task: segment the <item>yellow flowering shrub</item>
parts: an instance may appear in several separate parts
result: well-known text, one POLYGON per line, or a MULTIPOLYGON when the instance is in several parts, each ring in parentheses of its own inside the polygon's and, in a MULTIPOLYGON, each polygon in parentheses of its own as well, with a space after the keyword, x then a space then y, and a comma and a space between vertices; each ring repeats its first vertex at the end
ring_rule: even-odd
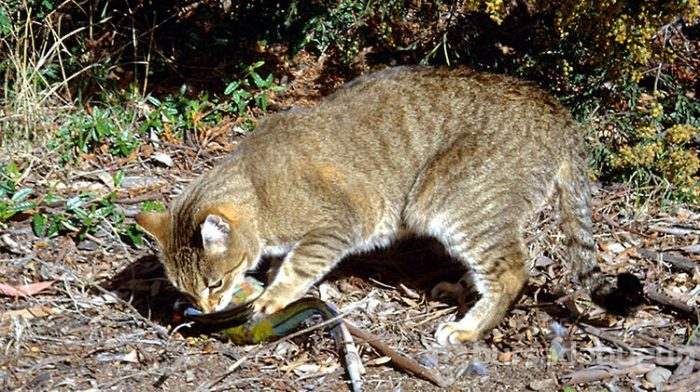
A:
MULTIPOLYGON (((593 0, 589 1, 567 0, 556 2, 545 0, 533 0, 528 2, 528 7, 532 14, 553 14, 553 27, 560 41, 574 45, 583 45, 585 61, 588 66, 604 66, 610 69, 614 77, 627 77, 636 82, 641 78, 639 67, 647 64, 655 53, 654 38, 664 25, 679 17, 692 21, 700 16, 700 0, 668 0, 664 1, 646 0, 593 0)), ((502 23, 511 11, 503 0, 489 0, 487 1, 465 1, 462 7, 470 12, 486 12, 495 23, 502 23)), ((673 56, 672 52, 667 52, 666 56, 673 56)))

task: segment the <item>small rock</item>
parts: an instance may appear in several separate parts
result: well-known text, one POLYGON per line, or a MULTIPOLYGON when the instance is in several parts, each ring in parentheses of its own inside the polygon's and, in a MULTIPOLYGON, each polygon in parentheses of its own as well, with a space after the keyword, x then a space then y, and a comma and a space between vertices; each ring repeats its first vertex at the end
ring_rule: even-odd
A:
POLYGON ((564 327, 559 323, 555 321, 553 321, 549 324, 549 328, 555 336, 560 337, 565 337, 567 333, 567 329, 564 327))
POLYGON ((419 363, 428 368, 434 368, 438 366, 438 361, 436 357, 432 355, 428 354, 423 354, 418 360, 419 363))
POLYGON ((340 298, 341 294, 334 286, 327 282, 324 282, 319 285, 319 290, 320 298, 324 301, 331 301, 336 298, 340 298))
POLYGON ((457 373, 456 378, 463 376, 468 376, 466 377, 485 375, 488 371, 487 367, 475 361, 471 361, 467 366, 461 369, 457 373))
POLYGON ((617 254, 621 253, 627 249, 623 244, 619 243, 609 243, 611 244, 607 244, 608 248, 608 250, 616 254, 617 254))
POLYGON ((92 241, 88 240, 83 240, 78 243, 76 247, 80 250, 87 251, 95 251, 99 249, 99 245, 92 241))
POLYGON ((542 380, 537 380, 533 381, 529 384, 529 388, 535 391, 546 390, 551 390, 553 386, 553 381, 550 379, 544 379, 542 380))
POLYGON ((279 358, 283 358, 289 355, 292 355, 298 352, 299 350, 297 345, 291 342, 287 341, 283 341, 278 343, 274 351, 274 352, 279 358))
POLYGON ((645 375, 646 380, 652 383, 657 389, 661 385, 668 381, 672 374, 672 371, 666 368, 659 366, 650 371, 645 375))
POLYGON ((568 356, 569 351, 562 343, 562 338, 556 336, 550 343, 549 349, 550 361, 557 362, 564 359, 568 356))
POLYGON ((551 258, 541 255, 536 259, 535 264, 536 267, 545 268, 555 263, 551 258))

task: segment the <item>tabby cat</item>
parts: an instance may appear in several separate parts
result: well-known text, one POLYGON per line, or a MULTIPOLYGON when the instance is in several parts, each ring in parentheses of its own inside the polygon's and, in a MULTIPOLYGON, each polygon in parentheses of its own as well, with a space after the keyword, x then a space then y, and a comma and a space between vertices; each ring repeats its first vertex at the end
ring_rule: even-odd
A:
POLYGON ((272 314, 301 297, 345 256, 385 246, 404 233, 436 237, 469 271, 480 298, 460 321, 441 323, 435 335, 440 344, 471 341, 498 325, 527 281, 530 267, 523 239, 523 227, 528 217, 554 194, 559 194, 562 228, 567 237, 571 262, 580 280, 596 298, 616 294, 600 274, 595 258, 586 149, 571 115, 548 95, 532 85, 508 77, 471 71, 398 66, 355 79, 313 108, 270 115, 224 162, 198 178, 185 189, 166 213, 142 213, 136 221, 159 242, 164 269, 169 280, 205 313, 226 308, 235 287, 265 255, 286 255, 275 278, 253 305, 257 314, 272 314))

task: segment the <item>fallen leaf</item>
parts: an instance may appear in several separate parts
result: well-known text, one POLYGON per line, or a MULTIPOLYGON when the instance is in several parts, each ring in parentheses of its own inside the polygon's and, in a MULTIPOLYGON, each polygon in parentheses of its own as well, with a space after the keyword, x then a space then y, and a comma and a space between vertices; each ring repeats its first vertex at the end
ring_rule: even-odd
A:
POLYGON ((11 310, 3 312, 2 316, 19 317, 29 320, 36 318, 42 317, 57 313, 57 311, 47 307, 38 306, 36 307, 27 308, 21 309, 11 310))
POLYGON ((162 152, 156 152, 150 157, 153 159, 169 167, 173 167, 173 161, 171 157, 167 154, 162 152))
POLYGON ((35 294, 40 292, 51 286, 56 280, 48 281, 34 283, 23 285, 19 285, 13 286, 1 283, 0 284, 0 294, 8 296, 26 296, 35 294))
POLYGON ((511 360, 513 356, 513 352, 511 351, 507 351, 509 352, 504 352, 501 354, 500 354, 498 358, 500 362, 507 362, 511 360))
POLYGON ((391 358, 387 356, 383 356, 369 360, 364 363, 365 366, 377 366, 385 364, 391 361, 391 358))
POLYGON ((105 353, 97 355, 96 359, 100 362, 118 362, 139 363, 137 351, 133 350, 128 353, 121 353, 113 354, 105 353))
POLYGON ((114 187, 114 180, 111 174, 110 174, 105 171, 95 172, 95 176, 107 186, 108 188, 113 189, 114 187))

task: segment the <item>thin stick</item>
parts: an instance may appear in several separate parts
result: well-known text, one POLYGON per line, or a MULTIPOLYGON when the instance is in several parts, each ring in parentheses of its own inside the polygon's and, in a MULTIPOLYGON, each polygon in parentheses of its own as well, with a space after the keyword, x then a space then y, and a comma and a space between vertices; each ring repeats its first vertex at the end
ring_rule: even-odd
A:
POLYGON ((674 299, 660 290, 654 285, 645 285, 644 291, 648 299, 652 302, 674 310, 685 317, 695 321, 700 321, 700 319, 697 307, 689 305, 681 301, 674 299))
POLYGON ((240 366, 248 357, 244 356, 239 359, 227 369, 224 373, 209 381, 200 385, 197 389, 197 391, 207 391, 212 389, 212 387, 216 385, 222 381, 238 369, 240 366))
POLYGON ((147 201, 152 201, 156 200, 163 199, 163 195, 156 193, 150 193, 128 198, 123 198, 115 199, 114 202, 116 204, 136 204, 147 201))
POLYGON ((637 253, 643 257, 653 259, 658 261, 667 262, 671 265, 672 269, 682 272, 691 273, 696 269, 700 269, 700 265, 696 263, 689 259, 683 257, 675 256, 660 252, 657 252, 641 248, 637 248, 637 253))
POLYGON ((383 343, 381 338, 370 333, 345 320, 345 324, 352 335, 362 340, 379 352, 387 357, 391 358, 393 364, 401 370, 413 374, 430 382, 440 387, 445 388, 450 385, 440 376, 432 372, 414 360, 396 351, 387 345, 383 343))
POLYGON ((588 325, 580 324, 579 326, 584 332, 588 333, 615 345, 624 349, 631 354, 635 354, 634 349, 629 345, 623 342, 618 338, 603 331, 597 328, 588 325))

